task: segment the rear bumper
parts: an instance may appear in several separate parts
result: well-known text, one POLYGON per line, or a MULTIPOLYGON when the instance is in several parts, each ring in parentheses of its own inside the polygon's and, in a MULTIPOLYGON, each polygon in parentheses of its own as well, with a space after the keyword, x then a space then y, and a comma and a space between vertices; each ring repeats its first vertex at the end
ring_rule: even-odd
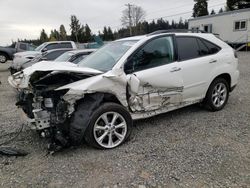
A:
POLYGON ((231 88, 235 87, 233 88, 235 88, 238 83, 240 74, 239 71, 240 70, 236 70, 232 75, 231 73, 231 88))

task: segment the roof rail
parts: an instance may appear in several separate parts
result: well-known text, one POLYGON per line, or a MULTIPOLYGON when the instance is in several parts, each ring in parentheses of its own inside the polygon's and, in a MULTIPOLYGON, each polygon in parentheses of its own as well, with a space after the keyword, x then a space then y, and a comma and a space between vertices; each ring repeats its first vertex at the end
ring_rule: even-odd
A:
POLYGON ((149 36, 152 35, 167 33, 206 33, 205 31, 196 29, 172 29, 170 30, 159 30, 148 34, 149 36))

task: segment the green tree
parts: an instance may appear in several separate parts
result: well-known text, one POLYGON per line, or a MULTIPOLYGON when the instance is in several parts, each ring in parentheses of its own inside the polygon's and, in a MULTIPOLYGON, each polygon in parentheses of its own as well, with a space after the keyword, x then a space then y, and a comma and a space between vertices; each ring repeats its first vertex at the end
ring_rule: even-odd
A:
POLYGON ((210 14, 211 15, 215 15, 216 14, 213 8, 210 14))
POLYGON ((60 36, 60 40, 63 41, 67 40, 67 35, 66 30, 64 26, 65 25, 60 25, 59 32, 60 36))
POLYGON ((250 0, 227 0, 227 10, 231 11, 234 10, 248 8, 250 7, 250 0))
POLYGON ((81 35, 81 25, 79 21, 75 15, 71 15, 70 19, 71 21, 70 25, 71 33, 71 39, 74 41, 79 42, 79 38, 78 40, 80 33, 81 35))
POLYGON ((48 41, 49 39, 48 40, 48 35, 46 33, 44 29, 43 28, 40 34, 40 42, 43 43, 48 41))
POLYGON ((102 38, 104 41, 108 40, 108 30, 106 26, 105 26, 103 30, 103 33, 102 38))
POLYGON ((48 40, 52 41, 55 41, 60 40, 60 36, 59 32, 55 29, 53 30, 51 30, 50 39, 48 40))
POLYGON ((208 5, 207 1, 209 0, 194 0, 195 4, 194 3, 193 13, 193 17, 196 17, 205 16, 209 14, 208 11, 208 5))
POLYGON ((218 11, 219 14, 224 12, 223 8, 220 8, 219 13, 218 11))
POLYGON ((91 42, 92 40, 92 36, 90 27, 89 27, 87 23, 85 26, 85 38, 84 36, 85 42, 91 42))
POLYGON ((110 41, 114 40, 114 37, 113 32, 111 28, 112 27, 108 27, 107 32, 107 36, 108 40, 112 40, 110 41))
POLYGON ((78 42, 82 43, 85 42, 85 26, 84 28, 83 24, 78 32, 78 42))

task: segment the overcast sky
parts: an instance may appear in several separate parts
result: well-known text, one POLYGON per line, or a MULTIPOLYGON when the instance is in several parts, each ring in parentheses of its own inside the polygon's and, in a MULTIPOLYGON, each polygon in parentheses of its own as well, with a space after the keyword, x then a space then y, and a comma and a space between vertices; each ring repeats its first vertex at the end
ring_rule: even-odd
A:
MULTIPOLYGON (((59 29, 60 24, 64 24, 69 34, 70 15, 76 15, 82 24, 88 24, 93 32, 97 34, 98 30, 102 30, 104 26, 111 26, 112 30, 121 27, 120 18, 126 3, 129 3, 140 6, 147 12, 146 20, 150 21, 155 18, 159 18, 164 17, 164 19, 172 20, 173 19, 177 20, 181 17, 188 20, 191 16, 191 12, 194 4, 193 0, 0 0, 0 45, 5 45, 10 44, 12 40, 23 39, 35 39, 39 37, 41 29, 44 28, 49 35, 51 29, 59 29)), ((225 6, 226 0, 209 0, 209 10, 214 9, 217 11, 221 8, 225 6)))

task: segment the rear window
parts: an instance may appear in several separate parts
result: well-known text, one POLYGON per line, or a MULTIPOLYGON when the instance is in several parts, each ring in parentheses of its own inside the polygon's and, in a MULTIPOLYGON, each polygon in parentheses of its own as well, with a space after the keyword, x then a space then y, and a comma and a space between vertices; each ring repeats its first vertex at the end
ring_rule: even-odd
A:
POLYGON ((204 40, 202 40, 206 46, 207 46, 209 50, 209 54, 214 54, 218 53, 221 49, 221 48, 214 44, 208 41, 204 40))
POLYGON ((199 52, 200 50, 196 38, 192 37, 177 37, 176 40, 177 40, 178 50, 179 60, 183 61, 184 60, 193 59, 199 57, 200 57, 199 52))
POLYGON ((209 55, 215 54, 221 50, 221 48, 214 44, 206 40, 200 38, 194 37, 177 37, 176 40, 177 40, 178 50, 179 60, 183 61, 185 60, 197 58, 204 56, 209 55))
POLYGON ((47 60, 54 60, 61 55, 67 51, 65 50, 60 50, 56 51, 50 52, 43 57, 47 58, 47 60))
POLYGON ((19 48, 23 50, 27 50, 27 45, 26 44, 20 43, 20 44, 19 48))
POLYGON ((72 48, 72 44, 70 43, 59 43, 59 47, 62 48, 72 48))

